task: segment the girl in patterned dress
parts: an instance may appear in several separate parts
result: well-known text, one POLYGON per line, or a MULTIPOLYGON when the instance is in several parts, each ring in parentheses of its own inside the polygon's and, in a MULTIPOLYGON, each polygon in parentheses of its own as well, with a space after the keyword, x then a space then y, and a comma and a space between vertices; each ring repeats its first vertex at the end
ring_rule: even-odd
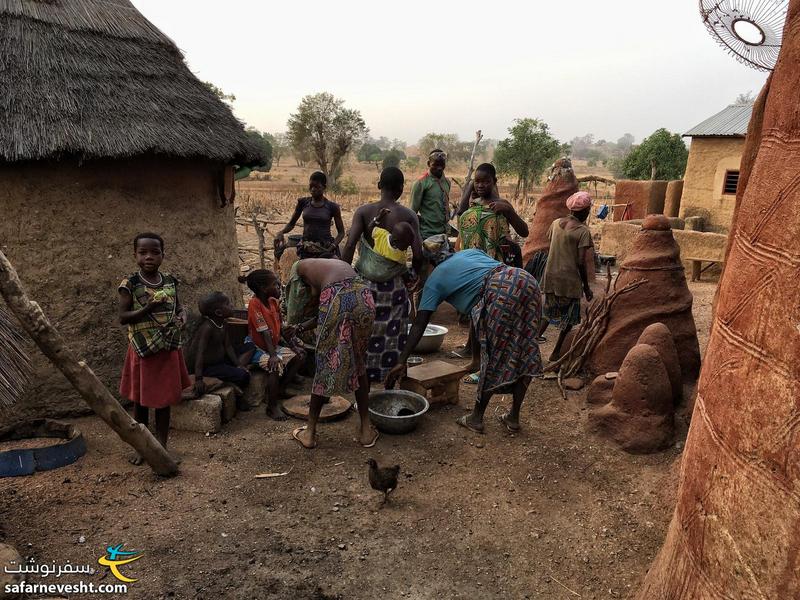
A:
MULTIPOLYGON (((166 449, 170 420, 170 407, 180 402, 182 390, 189 387, 191 383, 182 353, 182 330, 186 322, 186 314, 178 299, 176 278, 159 270, 164 257, 164 241, 157 233, 141 233, 134 240, 134 254, 139 270, 121 281, 118 289, 120 323, 128 326, 129 345, 120 382, 120 395, 134 402, 134 419, 146 426, 149 420, 149 409, 155 409, 156 438, 166 449)), ((141 464, 142 459, 138 454, 130 459, 133 464, 141 464)))

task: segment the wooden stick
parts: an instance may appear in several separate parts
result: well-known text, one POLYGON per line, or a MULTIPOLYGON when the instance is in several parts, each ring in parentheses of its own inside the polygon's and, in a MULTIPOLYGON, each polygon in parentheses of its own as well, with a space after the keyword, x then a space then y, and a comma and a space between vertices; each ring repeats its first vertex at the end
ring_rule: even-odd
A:
POLYGON ((178 472, 178 465, 145 426, 135 421, 122 407, 84 361, 80 361, 65 345, 59 333, 49 321, 38 304, 28 298, 13 266, 4 253, 0 250, 0 294, 26 331, 45 355, 67 378, 93 411, 105 421, 121 438, 138 452, 156 474, 164 476, 172 476, 178 472))
POLYGON ((594 175, 588 175, 590 176, 585 176, 577 178, 578 183, 591 182, 596 182, 594 183, 600 182, 604 183, 608 185, 616 185, 616 180, 594 175))

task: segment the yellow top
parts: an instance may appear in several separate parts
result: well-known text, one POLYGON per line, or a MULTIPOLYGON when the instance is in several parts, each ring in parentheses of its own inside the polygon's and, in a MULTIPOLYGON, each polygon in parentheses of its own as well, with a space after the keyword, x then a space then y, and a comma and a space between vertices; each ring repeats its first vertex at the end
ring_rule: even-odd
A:
POLYGON ((407 253, 391 246, 389 242, 389 231, 379 227, 375 227, 372 232, 372 236, 374 244, 373 248, 376 253, 388 259, 401 264, 406 264, 407 253))

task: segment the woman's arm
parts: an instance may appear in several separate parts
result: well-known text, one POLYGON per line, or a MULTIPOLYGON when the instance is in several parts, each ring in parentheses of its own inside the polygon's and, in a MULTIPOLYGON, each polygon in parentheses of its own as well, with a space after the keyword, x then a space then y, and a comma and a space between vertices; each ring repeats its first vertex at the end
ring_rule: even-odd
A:
POLYGON ((411 246, 412 252, 412 268, 417 276, 421 276, 421 271, 423 267, 424 260, 422 243, 418 218, 416 214, 412 212, 412 226, 414 230, 414 239, 411 246))
POLYGON ((348 234, 348 240, 341 257, 344 262, 351 264, 353 260, 356 246, 362 235, 364 229, 363 225, 362 212, 363 207, 359 207, 355 212, 353 216, 350 230, 348 234))
POLYGON ((406 375, 407 369, 407 361, 410 354, 422 338, 433 313, 433 311, 425 310, 419 310, 409 333, 405 348, 398 360, 398 364, 390 370, 385 380, 385 389, 392 389, 397 381, 406 375))
POLYGON ((527 237, 529 234, 528 226, 515 210, 512 204, 507 201, 502 199, 497 199, 488 206, 494 213, 504 216, 508 221, 510 226, 522 237, 527 237))
POLYGON ((337 205, 334 212, 333 217, 335 226, 337 230, 337 235, 334 240, 334 245, 338 246, 344 237, 345 235, 345 229, 343 221, 341 212, 341 208, 337 205))
POLYGON ((288 224, 281 230, 276 234, 275 239, 276 241, 280 240, 282 243, 283 239, 283 236, 293 230, 302 214, 303 208, 303 198, 298 199, 296 207, 292 216, 288 224))

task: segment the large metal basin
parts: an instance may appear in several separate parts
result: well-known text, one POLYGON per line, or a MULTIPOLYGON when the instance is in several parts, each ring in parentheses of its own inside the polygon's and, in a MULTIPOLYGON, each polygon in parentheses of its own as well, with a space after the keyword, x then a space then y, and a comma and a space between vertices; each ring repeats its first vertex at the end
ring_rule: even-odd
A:
POLYGON ((372 422, 380 431, 392 434, 402 434, 411 432, 416 428, 424 413, 428 411, 429 404, 426 398, 413 392, 404 390, 377 390, 370 393, 369 415, 372 422))
POLYGON ((427 354, 437 352, 441 347, 445 337, 449 331, 447 328, 439 325, 429 324, 426 329, 424 334, 420 341, 414 349, 415 352, 422 354, 427 354))

